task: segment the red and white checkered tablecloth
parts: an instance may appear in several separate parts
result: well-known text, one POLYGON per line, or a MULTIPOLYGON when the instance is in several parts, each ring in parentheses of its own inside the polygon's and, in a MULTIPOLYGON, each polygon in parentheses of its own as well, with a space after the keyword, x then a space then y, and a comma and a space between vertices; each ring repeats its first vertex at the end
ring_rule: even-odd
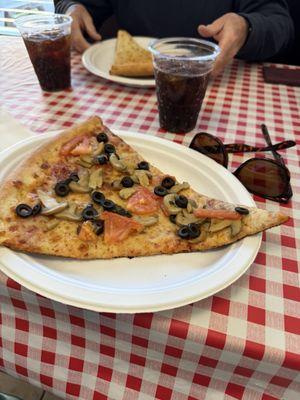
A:
MULTIPOLYGON (((254 263, 242 277, 228 288, 205 300, 177 309, 156 313, 124 315, 91 312, 55 302, 28 290, 0 273, 0 368, 10 374, 16 375, 67 399, 102 400, 176 400, 229 399, 298 400, 300 396, 300 327, 299 246, 300 195, 299 148, 295 147, 281 152, 291 172, 294 196, 289 205, 284 206, 256 198, 258 206, 276 211, 281 209, 292 217, 288 223, 264 233, 261 249, 254 263)), ((153 89, 141 90, 113 84, 91 75, 82 66, 79 56, 73 56, 73 90, 50 94, 41 92, 20 39, 0 38, 0 82, 1 103, 23 124, 36 133, 67 127, 93 114, 101 115, 108 126, 155 135, 185 144, 189 143, 194 133, 179 135, 166 133, 159 129, 155 94, 153 89)), ((226 142, 243 141, 260 146, 264 143, 259 127, 262 122, 266 123, 274 141, 292 139, 300 142, 300 88, 264 84, 261 66, 235 61, 222 75, 210 85, 198 122, 197 130, 205 130, 222 138, 226 142)), ((231 159, 230 168, 234 168, 245 159, 235 154, 231 159)))

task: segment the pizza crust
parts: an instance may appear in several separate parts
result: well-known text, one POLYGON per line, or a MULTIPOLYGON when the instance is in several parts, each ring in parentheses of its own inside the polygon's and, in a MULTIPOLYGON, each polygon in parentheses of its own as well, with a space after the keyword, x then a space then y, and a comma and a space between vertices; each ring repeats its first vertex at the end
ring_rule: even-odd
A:
POLYGON ((113 75, 128 77, 146 77, 153 76, 153 68, 152 63, 146 62, 132 63, 128 62, 123 64, 118 64, 112 65, 111 69, 110 70, 110 74, 113 75))

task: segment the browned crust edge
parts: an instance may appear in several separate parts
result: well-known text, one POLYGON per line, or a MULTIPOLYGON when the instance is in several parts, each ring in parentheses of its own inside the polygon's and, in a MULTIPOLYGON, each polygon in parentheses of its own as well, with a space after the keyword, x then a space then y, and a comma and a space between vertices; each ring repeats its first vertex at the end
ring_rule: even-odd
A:
POLYGON ((144 62, 146 63, 141 63, 137 64, 137 63, 115 64, 111 66, 110 73, 112 75, 130 77, 146 77, 153 76, 154 74, 153 67, 152 63, 148 63, 144 62))

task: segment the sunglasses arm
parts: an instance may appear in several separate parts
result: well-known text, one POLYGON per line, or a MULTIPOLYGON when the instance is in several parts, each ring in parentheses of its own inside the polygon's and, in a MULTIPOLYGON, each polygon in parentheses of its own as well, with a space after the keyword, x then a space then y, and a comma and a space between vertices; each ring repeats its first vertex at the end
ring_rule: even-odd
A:
POLYGON ((268 145, 268 146, 272 147, 271 151, 273 155, 274 158, 284 166, 285 166, 285 163, 283 159, 277 151, 275 150, 271 140, 271 138, 269 134, 268 130, 265 124, 262 124, 261 127, 262 132, 265 140, 268 145))
POLYGON ((286 149, 292 147, 296 145, 296 142, 292 141, 293 140, 289 140, 287 141, 283 141, 278 143, 274 145, 263 147, 257 147, 245 144, 231 143, 233 144, 225 144, 224 146, 227 152, 230 153, 237 153, 256 152, 260 152, 276 150, 281 150, 286 149))

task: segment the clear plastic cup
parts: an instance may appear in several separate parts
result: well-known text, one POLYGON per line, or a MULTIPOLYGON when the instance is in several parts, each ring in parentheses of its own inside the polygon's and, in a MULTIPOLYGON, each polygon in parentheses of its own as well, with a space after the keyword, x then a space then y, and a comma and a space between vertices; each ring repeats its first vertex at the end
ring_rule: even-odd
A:
POLYGON ((213 68, 216 58, 220 54, 220 49, 216 44, 199 39, 175 37, 177 38, 158 39, 151 42, 149 46, 153 59, 159 114, 160 127, 170 132, 181 133, 185 133, 191 131, 195 127, 205 94, 207 86, 209 75, 213 68))
POLYGON ((21 34, 27 49, 30 58, 42 89, 46 91, 58 91, 71 87, 71 71, 70 60, 71 38, 71 26, 72 18, 68 16, 57 14, 43 15, 39 15, 31 15, 19 17, 15 21, 17 27, 21 34))

